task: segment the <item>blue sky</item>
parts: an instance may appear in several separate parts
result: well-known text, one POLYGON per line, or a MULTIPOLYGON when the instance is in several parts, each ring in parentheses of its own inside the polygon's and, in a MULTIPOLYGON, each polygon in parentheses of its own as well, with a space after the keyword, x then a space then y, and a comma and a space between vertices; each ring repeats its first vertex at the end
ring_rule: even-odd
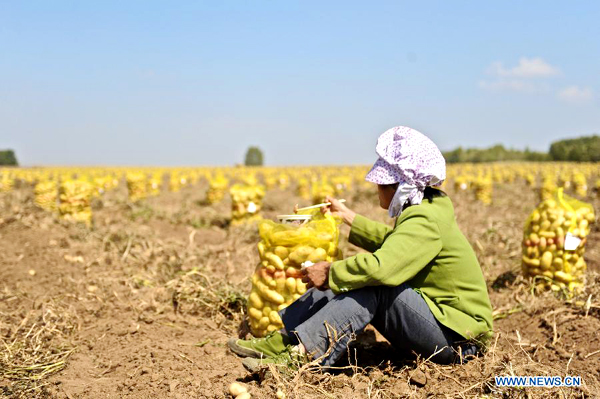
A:
POLYGON ((552 140, 600 132, 600 2, 512 1, 477 2, 467 1, 188 1, 0 1, 0 147, 14 148, 23 165, 230 165, 241 161, 248 145, 261 146, 268 164, 368 164, 376 159, 374 148, 377 136, 394 125, 408 125, 430 136, 443 151, 460 146, 485 146, 500 143, 510 147, 546 150, 552 140))

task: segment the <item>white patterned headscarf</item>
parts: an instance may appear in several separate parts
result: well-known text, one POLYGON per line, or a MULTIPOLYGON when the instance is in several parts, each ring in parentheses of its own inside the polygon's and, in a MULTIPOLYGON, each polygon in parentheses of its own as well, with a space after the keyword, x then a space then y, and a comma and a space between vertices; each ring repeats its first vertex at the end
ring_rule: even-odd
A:
POLYGON ((428 138, 420 132, 405 126, 400 126, 389 129, 378 138, 376 150, 379 157, 366 177, 366 180, 380 185, 399 184, 388 210, 391 218, 398 217, 407 201, 414 205, 421 203, 424 195, 424 191, 427 186, 440 186, 446 177, 445 159, 436 145, 428 138))

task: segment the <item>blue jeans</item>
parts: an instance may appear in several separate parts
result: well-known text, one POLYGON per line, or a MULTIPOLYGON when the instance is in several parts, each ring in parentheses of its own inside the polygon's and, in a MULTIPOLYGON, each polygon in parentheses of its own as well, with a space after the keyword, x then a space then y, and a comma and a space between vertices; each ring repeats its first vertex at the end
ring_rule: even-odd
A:
POLYGON ((448 364, 457 360, 457 349, 462 350, 463 356, 474 355, 478 348, 470 343, 459 345, 464 339, 459 334, 437 322, 423 298, 405 283, 396 287, 380 286, 366 287, 336 295, 330 290, 322 291, 312 288, 288 307, 280 311, 286 333, 294 340, 296 336, 314 359, 321 358, 321 366, 331 366, 346 353, 349 343, 370 323, 395 347, 407 353, 414 352, 437 363, 448 364))

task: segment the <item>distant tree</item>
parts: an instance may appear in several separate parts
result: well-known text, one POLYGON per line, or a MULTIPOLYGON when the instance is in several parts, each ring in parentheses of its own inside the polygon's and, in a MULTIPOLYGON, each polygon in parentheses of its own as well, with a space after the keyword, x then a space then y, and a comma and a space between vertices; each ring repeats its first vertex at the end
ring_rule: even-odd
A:
POLYGON ((261 150, 257 147, 252 146, 248 148, 245 158, 245 165, 248 166, 262 166, 263 164, 263 154, 261 150))
POLYGON ((448 163, 454 163, 463 162, 463 160, 464 156, 462 147, 458 147, 458 148, 452 151, 445 152, 444 155, 445 158, 448 163))
POLYGON ((18 166, 18 163, 15 155, 13 150, 4 150, 0 151, 0 165, 9 166, 18 166))
POLYGON ((549 161, 550 159, 548 154, 547 153, 537 152, 531 151, 527 146, 524 152, 524 160, 526 161, 539 162, 549 161))
POLYGON ((543 161, 548 160, 548 155, 540 152, 533 152, 528 149, 522 151, 511 149, 507 149, 502 145, 498 144, 488 148, 482 149, 472 148, 464 149, 460 147, 452 151, 443 153, 445 158, 448 163, 463 162, 470 162, 474 163, 485 162, 510 161, 543 161))
POLYGON ((600 136, 596 135, 583 137, 573 139, 569 139, 553 142, 550 147, 549 153, 551 160, 558 161, 585 162, 600 162, 600 136))
POLYGON ((548 161, 583 162, 600 162, 600 135, 593 135, 574 139, 561 140, 552 143, 548 153, 531 151, 528 147, 523 151, 508 149, 499 144, 485 149, 470 148, 464 149, 460 147, 452 151, 444 152, 443 155, 448 163, 463 162, 470 162, 474 163, 483 162, 510 161, 526 161, 541 162, 548 161))

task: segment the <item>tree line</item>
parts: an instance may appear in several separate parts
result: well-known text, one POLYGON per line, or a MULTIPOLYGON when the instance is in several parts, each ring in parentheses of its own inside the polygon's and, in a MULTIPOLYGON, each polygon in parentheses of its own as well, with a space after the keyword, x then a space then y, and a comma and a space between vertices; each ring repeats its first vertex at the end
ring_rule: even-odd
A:
MULTIPOLYGON (((561 140, 552 143, 547 153, 532 151, 528 149, 522 150, 508 149, 499 144, 485 149, 459 147, 453 151, 442 152, 448 163, 469 162, 473 163, 507 161, 528 161, 532 162, 553 161, 586 162, 600 162, 600 135, 595 135, 577 138, 561 140)), ((263 152, 258 147, 252 146, 247 151, 244 164, 248 166, 259 166, 264 164, 263 152)), ((0 150, 0 166, 19 166, 13 150, 0 150)))
POLYGON ((0 166, 18 166, 18 163, 15 154, 13 150, 0 150, 0 166))
POLYGON ((527 149, 523 150, 508 149, 501 145, 495 145, 486 149, 470 148, 464 149, 461 147, 451 151, 443 152, 444 157, 448 163, 467 162, 477 163, 482 162, 515 161, 528 161, 532 162, 553 161, 586 162, 600 162, 600 136, 595 135, 591 136, 561 140, 552 143, 548 152, 538 152, 527 149))

